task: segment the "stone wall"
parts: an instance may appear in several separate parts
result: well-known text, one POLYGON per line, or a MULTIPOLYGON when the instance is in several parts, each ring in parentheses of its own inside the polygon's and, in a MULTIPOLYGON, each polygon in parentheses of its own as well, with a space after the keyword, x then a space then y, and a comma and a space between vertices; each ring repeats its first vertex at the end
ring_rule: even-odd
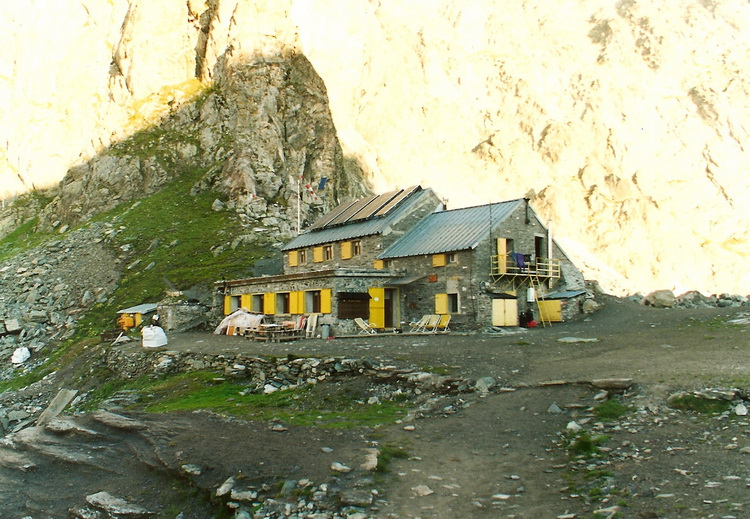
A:
POLYGON ((152 351, 130 347, 123 349, 115 348, 106 349, 103 360, 106 366, 119 379, 132 379, 146 375, 163 375, 197 371, 216 371, 226 376, 246 380, 260 392, 265 392, 317 383, 340 376, 367 376, 384 383, 391 381, 435 391, 445 391, 470 390, 470 382, 406 368, 397 368, 391 365, 374 365, 368 360, 339 357, 315 358, 265 358, 243 355, 217 355, 171 351, 152 351))

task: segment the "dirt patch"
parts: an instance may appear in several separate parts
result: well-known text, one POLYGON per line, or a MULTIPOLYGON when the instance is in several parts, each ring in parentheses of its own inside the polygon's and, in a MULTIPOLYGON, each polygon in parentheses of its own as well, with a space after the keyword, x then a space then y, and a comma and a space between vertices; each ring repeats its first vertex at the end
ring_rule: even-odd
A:
MULTIPOLYGON (((726 324, 745 309, 655 309, 612 298, 600 312, 586 320, 516 333, 431 336, 364 336, 352 339, 310 340, 281 344, 256 343, 242 338, 199 334, 171 335, 169 349, 228 355, 240 353, 264 356, 342 356, 445 374, 472 380, 490 376, 497 384, 486 393, 472 392, 419 400, 421 407, 403 422, 383 427, 334 430, 231 419, 202 412, 134 416, 146 423, 148 435, 121 436, 110 445, 128 444, 142 459, 139 465, 122 464, 114 491, 170 517, 199 518, 222 500, 206 501, 228 477, 284 503, 312 502, 313 495, 283 494, 284 481, 311 481, 313 489, 324 483, 329 498, 339 490, 356 490, 373 495, 372 504, 349 506, 346 512, 381 518, 460 517, 615 517, 740 517, 748 515, 749 420, 733 413, 708 415, 668 408, 666 398, 677 390, 728 386, 746 388, 750 379, 748 327, 726 324), (616 397, 633 411, 607 422, 592 411, 608 397, 585 382, 608 377, 633 379, 635 386, 616 397), (370 448, 399 448, 407 457, 390 459, 386 473, 361 469, 370 448), (579 455, 570 448, 577 435, 584 434, 595 440, 592 451, 579 455), (187 490, 173 489, 175 475, 184 473, 183 465, 201 467, 197 475, 183 477, 187 490), (333 462, 353 468, 346 474, 331 470, 333 462), (174 495, 188 495, 191 488, 197 496, 175 500, 174 495)), ((52 463, 43 473, 24 472, 24 488, 12 483, 1 496, 5 503, 15 503, 14 512, 33 515, 30 503, 66 475, 67 486, 58 502, 60 509, 108 486, 86 469, 52 463)), ((13 481, 19 472, 0 466, 3 481, 13 481)), ((50 507, 45 516, 57 517, 50 507)))

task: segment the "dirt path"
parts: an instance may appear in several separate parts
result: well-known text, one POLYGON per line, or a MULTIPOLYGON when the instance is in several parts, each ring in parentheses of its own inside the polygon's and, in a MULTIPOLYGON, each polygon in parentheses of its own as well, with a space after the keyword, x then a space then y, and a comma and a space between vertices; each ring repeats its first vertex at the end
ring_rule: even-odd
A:
POLYGON ((362 508, 364 516, 380 519, 482 517, 550 518, 611 517, 658 518, 750 516, 750 453, 750 421, 734 415, 710 416, 668 409, 665 398, 679 389, 750 385, 750 326, 729 326, 726 321, 748 309, 659 310, 612 298, 601 311, 587 320, 517 333, 427 336, 392 335, 335 340, 308 340, 282 344, 255 343, 241 338, 197 333, 171 335, 169 349, 226 355, 241 353, 262 356, 338 356, 369 359, 374 362, 448 373, 464 379, 491 377, 498 383, 488 394, 467 393, 440 398, 416 419, 375 430, 332 431, 290 426, 279 432, 266 423, 245 422, 204 413, 135 415, 147 425, 145 431, 134 437, 118 432, 98 441, 111 450, 118 477, 111 486, 89 466, 55 462, 43 464, 44 450, 25 452, 41 469, 22 472, 0 462, 0 505, 7 503, 12 517, 67 517, 67 510, 93 492, 108 489, 171 518, 202 519, 211 506, 196 500, 190 487, 169 486, 167 473, 184 472, 184 464, 202 467, 191 483, 213 492, 230 476, 239 477, 243 488, 263 489, 264 481, 308 480, 375 492, 374 506, 362 508), (634 379, 635 387, 620 399, 635 411, 611 423, 591 415, 598 391, 577 382, 609 377, 634 379), (393 459, 387 473, 368 473, 359 468, 369 448, 375 445, 404 449, 409 459, 393 459), (580 459, 571 455, 565 427, 573 421, 601 442, 598 451, 580 459), (332 477, 331 464, 337 461, 354 468, 351 474, 332 477), (63 479, 67 485, 54 501, 44 497, 63 479), (569 337, 597 340, 593 342, 560 342, 569 337), (538 385, 546 381, 568 381, 562 385, 538 385))

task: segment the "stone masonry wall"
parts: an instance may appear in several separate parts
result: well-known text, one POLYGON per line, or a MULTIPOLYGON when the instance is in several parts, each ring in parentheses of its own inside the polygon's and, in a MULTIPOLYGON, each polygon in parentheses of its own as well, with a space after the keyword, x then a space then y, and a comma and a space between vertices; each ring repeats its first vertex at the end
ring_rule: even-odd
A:
POLYGON ((256 390, 265 392, 317 383, 339 376, 364 375, 381 382, 396 381, 425 389, 440 391, 465 391, 470 389, 468 382, 450 377, 408 369, 376 365, 367 360, 338 357, 316 358, 265 358, 243 355, 220 355, 167 351, 154 351, 130 348, 124 349, 110 348, 104 352, 104 362, 107 368, 120 379, 131 379, 146 375, 163 375, 197 371, 212 371, 223 372, 225 376, 250 380, 251 385, 255 385, 256 390))

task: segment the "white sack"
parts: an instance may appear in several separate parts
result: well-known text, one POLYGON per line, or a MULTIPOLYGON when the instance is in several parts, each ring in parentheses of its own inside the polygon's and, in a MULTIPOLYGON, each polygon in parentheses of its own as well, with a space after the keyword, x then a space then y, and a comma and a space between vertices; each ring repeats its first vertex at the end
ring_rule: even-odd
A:
POLYGON ((164 331, 161 327, 149 325, 142 329, 142 333, 143 341, 142 346, 145 348, 152 348, 164 346, 168 343, 167 337, 164 331))

